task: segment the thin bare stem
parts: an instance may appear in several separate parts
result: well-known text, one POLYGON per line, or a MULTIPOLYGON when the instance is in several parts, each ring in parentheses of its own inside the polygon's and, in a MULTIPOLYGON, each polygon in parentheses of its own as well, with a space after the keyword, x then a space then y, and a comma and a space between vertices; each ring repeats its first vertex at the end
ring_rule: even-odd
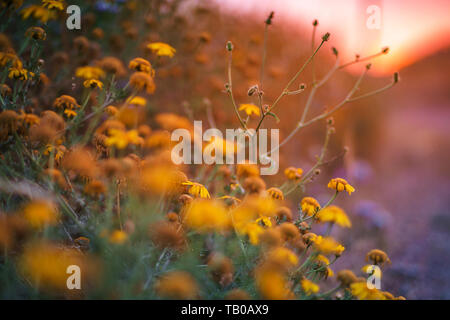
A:
POLYGON ((232 86, 231 65, 232 67, 232 53, 233 52, 229 51, 228 71, 228 77, 227 92, 232 102, 236 116, 237 116, 240 123, 242 127, 246 130, 247 130, 247 126, 246 125, 242 119, 239 113, 237 105, 234 98, 232 86))
POLYGON ((367 61, 385 54, 387 54, 387 49, 385 48, 379 52, 375 54, 370 55, 362 58, 357 58, 354 60, 339 66, 339 69, 342 69, 351 65, 362 62, 367 61))
POLYGON ((291 79, 285 87, 281 93, 276 99, 272 105, 262 116, 256 128, 256 132, 259 129, 266 115, 272 111, 277 105, 283 96, 288 95, 290 86, 293 84, 304 70, 308 64, 309 64, 320 49, 326 40, 323 39, 320 44, 313 53, 306 61, 293 77, 291 79))

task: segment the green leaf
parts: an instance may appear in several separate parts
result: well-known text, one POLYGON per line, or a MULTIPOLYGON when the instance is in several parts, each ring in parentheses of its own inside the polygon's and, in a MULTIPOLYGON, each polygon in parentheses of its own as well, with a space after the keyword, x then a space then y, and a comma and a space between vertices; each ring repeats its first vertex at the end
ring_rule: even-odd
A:
POLYGON ((273 117, 274 119, 275 117, 276 123, 277 123, 281 122, 280 121, 279 117, 274 113, 272 112, 268 112, 267 115, 269 115, 273 117))

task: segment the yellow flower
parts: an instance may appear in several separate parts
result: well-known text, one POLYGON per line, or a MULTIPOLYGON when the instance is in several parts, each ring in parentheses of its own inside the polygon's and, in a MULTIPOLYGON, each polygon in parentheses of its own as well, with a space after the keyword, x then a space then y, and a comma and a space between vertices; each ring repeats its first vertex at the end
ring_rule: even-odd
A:
POLYGON ((293 298, 293 293, 289 288, 289 284, 282 272, 273 268, 262 266, 255 272, 256 283, 258 290, 261 294, 264 299, 277 300, 284 300, 293 298))
POLYGON ((287 269, 294 267, 298 265, 299 259, 295 253, 287 248, 283 247, 277 247, 269 252, 267 259, 270 263, 274 263, 287 269))
POLYGON ((374 263, 372 264, 379 265, 383 266, 386 262, 390 264, 391 262, 388 256, 384 251, 378 249, 374 249, 370 251, 369 251, 366 256, 366 260, 367 262, 370 261, 374 263))
POLYGON ((109 240, 110 243, 117 244, 122 244, 126 241, 128 237, 126 233, 124 231, 120 230, 114 230, 110 235, 108 240, 109 240))
POLYGON ((324 254, 335 254, 336 256, 340 256, 345 249, 344 247, 331 237, 326 237, 318 236, 313 240, 315 249, 324 254))
POLYGON ((72 118, 76 116, 77 115, 76 111, 75 111, 71 109, 66 109, 65 108, 64 113, 68 118, 72 118))
POLYGON ((138 90, 144 91, 150 94, 154 92, 156 87, 153 78, 148 74, 144 72, 136 72, 131 75, 130 80, 129 82, 132 87, 138 90))
POLYGON ((267 217, 263 216, 259 218, 255 221, 255 222, 265 227, 272 227, 272 221, 267 217))
POLYGON ((303 171, 301 168, 289 167, 285 169, 284 173, 286 177, 290 180, 296 180, 300 179, 303 173, 303 171))
POLYGON ((46 33, 42 28, 38 27, 32 27, 28 28, 25 34, 28 37, 37 40, 45 40, 46 38, 46 33))
POLYGON ((369 268, 370 268, 374 265, 366 265, 361 268, 361 272, 368 276, 377 273, 377 275, 380 279, 382 276, 382 274, 381 269, 379 269, 373 268, 370 274, 369 273, 369 268))
POLYGON ((95 88, 99 88, 101 91, 103 88, 103 83, 101 81, 94 79, 88 79, 90 80, 85 80, 83 84, 85 88, 90 88, 94 89, 95 88))
POLYGON ((184 221, 188 227, 189 227, 200 232, 225 231, 229 229, 231 222, 229 215, 223 204, 221 202, 213 200, 198 199, 191 202, 184 216, 184 221))
POLYGON ((282 191, 280 189, 273 187, 272 187, 268 189, 267 192, 271 198, 278 200, 284 200, 284 196, 282 191))
POLYGON ((55 225, 58 221, 59 214, 57 210, 53 204, 47 201, 41 200, 36 200, 29 203, 22 209, 22 213, 25 219, 29 222, 32 227, 39 229, 47 225, 55 225))
POLYGON ((88 66, 84 66, 82 67, 78 67, 75 72, 76 77, 83 78, 87 80, 103 78, 105 76, 105 72, 100 68, 98 67, 88 66))
POLYGON ((147 102, 147 101, 144 97, 138 96, 134 96, 136 97, 131 97, 126 100, 126 104, 133 105, 142 106, 142 107, 146 106, 147 102))
POLYGON ((188 273, 184 271, 172 271, 165 274, 162 278, 158 280, 155 286, 155 290, 158 296, 171 299, 193 299, 197 298, 199 289, 197 284, 194 278, 188 273))
POLYGON ((52 11, 38 5, 31 5, 21 10, 20 15, 21 13, 23 20, 27 19, 31 16, 45 24, 46 23, 51 19, 56 19, 57 15, 52 11))
POLYGON ((334 178, 333 180, 332 178, 328 184, 328 188, 333 189, 339 192, 342 191, 347 191, 350 196, 351 194, 351 193, 355 191, 355 188, 348 183, 345 179, 339 178, 334 178))
POLYGON ((150 63, 150 62, 145 59, 138 57, 130 61, 129 65, 129 69, 135 70, 135 71, 148 73, 150 76, 154 77, 155 73, 155 72, 150 63))
POLYGON ((345 212, 340 208, 336 206, 329 206, 317 212, 316 218, 319 222, 323 222, 321 223, 328 222, 335 223, 340 226, 345 227, 351 227, 351 223, 345 212))
POLYGON ((240 111, 244 110, 247 115, 250 116, 253 114, 257 116, 260 116, 260 111, 259 107, 253 104, 241 104, 239 108, 239 112, 240 111))
POLYGON ((308 295, 315 294, 319 292, 320 288, 318 285, 311 281, 307 279, 303 279, 302 281, 301 279, 301 285, 304 292, 308 295))
POLYGON ((360 300, 386 300, 386 297, 382 294, 384 293, 380 292, 377 288, 369 289, 366 282, 355 282, 350 285, 351 292, 353 296, 354 296, 360 300))
POLYGON ((259 238, 262 233, 264 233, 264 229, 261 225, 256 222, 252 223, 249 223, 245 225, 245 226, 238 229, 240 233, 247 235, 251 244, 256 245, 259 243, 259 238))
POLYGON ((43 7, 49 9, 55 9, 60 11, 64 10, 64 5, 63 1, 53 0, 42 0, 43 7))
POLYGON ((196 197, 198 197, 208 199, 210 198, 210 195, 207 189, 202 184, 194 182, 188 181, 187 182, 183 182, 182 185, 189 186, 188 192, 192 195, 196 197))
POLYGON ((159 42, 155 42, 147 45, 147 48, 151 50, 151 51, 155 53, 159 56, 164 56, 173 57, 176 51, 174 48, 169 45, 165 43, 159 42))
POLYGON ((317 200, 311 197, 306 197, 301 200, 301 209, 303 213, 309 216, 312 216, 321 208, 320 205, 317 200))
POLYGON ((105 140, 105 146, 114 146, 119 149, 123 149, 130 144, 139 145, 143 145, 143 140, 138 134, 137 130, 132 130, 128 131, 117 129, 111 128, 108 132, 108 136, 105 140))
POLYGON ((80 108, 80 106, 74 98, 68 95, 61 95, 60 97, 56 98, 54 102, 53 103, 53 107, 57 109, 67 108, 69 109, 80 108))
POLYGON ((61 160, 66 150, 66 148, 62 145, 56 147, 50 144, 47 144, 46 148, 43 153, 44 155, 48 156, 52 153, 54 153, 54 159, 57 161, 61 160))
POLYGON ((12 53, 0 52, 0 66, 5 67, 7 64, 11 62, 11 66, 14 68, 21 69, 23 68, 23 65, 19 58, 14 54, 12 53))
POLYGON ((65 248, 59 245, 43 242, 38 242, 26 246, 19 262, 19 266, 29 280, 34 285, 48 289, 67 290, 67 277, 68 279, 67 268, 71 265, 78 265, 82 271, 82 288, 85 283, 85 277, 89 274, 89 278, 92 278, 95 266, 91 263, 89 259, 78 250, 70 248, 65 248))
MULTIPOLYGON (((18 79, 24 81, 24 80, 28 80, 28 76, 29 74, 27 70, 23 68, 19 69, 20 68, 14 68, 14 67, 9 69, 8 77, 11 79, 18 79)), ((30 74, 31 76, 31 73, 30 74)))

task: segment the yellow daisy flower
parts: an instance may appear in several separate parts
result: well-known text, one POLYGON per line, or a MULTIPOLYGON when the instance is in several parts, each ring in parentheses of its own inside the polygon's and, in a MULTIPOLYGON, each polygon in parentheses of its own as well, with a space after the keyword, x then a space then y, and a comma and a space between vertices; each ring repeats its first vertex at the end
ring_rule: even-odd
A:
POLYGON ((253 104, 241 104, 239 108, 239 111, 243 111, 249 116, 251 116, 253 114, 257 116, 260 116, 260 111, 259 107, 253 104))
POLYGON ((323 223, 328 222, 335 223, 340 226, 343 227, 347 227, 347 228, 351 227, 351 222, 345 212, 340 208, 336 206, 329 206, 319 211, 316 216, 317 221, 323 223))
POLYGON ((173 57, 176 51, 176 49, 165 43, 161 42, 155 42, 147 45, 147 48, 151 50, 151 51, 155 53, 159 56, 164 56, 173 57))
POLYGON ((207 189, 202 184, 194 182, 189 181, 185 182, 184 182, 181 184, 189 187, 188 192, 192 195, 196 197, 204 198, 209 199, 210 197, 210 195, 207 189))
POLYGON ((355 188, 348 183, 345 179, 339 178, 334 178, 333 180, 332 178, 328 184, 328 188, 336 190, 339 192, 342 191, 347 191, 350 196, 351 194, 351 193, 355 191, 355 188))

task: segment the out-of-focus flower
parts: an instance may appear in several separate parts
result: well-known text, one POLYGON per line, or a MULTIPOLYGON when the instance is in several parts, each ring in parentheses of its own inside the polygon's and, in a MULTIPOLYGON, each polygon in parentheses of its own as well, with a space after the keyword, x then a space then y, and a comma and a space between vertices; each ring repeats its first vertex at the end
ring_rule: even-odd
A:
POLYGON ((106 146, 113 146, 119 149, 124 149, 130 144, 139 145, 143 145, 143 140, 138 134, 137 130, 130 130, 128 131, 116 129, 111 128, 108 132, 108 136, 109 135, 105 141, 106 146))
POLYGON ((80 106, 74 98, 68 95, 61 95, 60 97, 56 98, 54 102, 53 103, 53 107, 57 109, 71 109, 80 108, 80 106))
POLYGON ((189 227, 200 232, 224 231, 228 230, 231 224, 230 217, 226 209, 220 201, 210 200, 198 199, 200 200, 194 200, 189 206, 184 216, 184 221, 188 227, 189 227))
POLYGON ((250 194, 259 194, 265 190, 266 186, 266 185, 263 179, 262 179, 258 176, 249 176, 251 177, 246 178, 243 183, 242 185, 246 192, 250 194))
POLYGON ((155 286, 156 293, 160 296, 165 298, 172 299, 194 299, 198 297, 199 290, 196 282, 194 278, 189 273, 182 271, 171 271, 162 276, 157 282, 155 286))
POLYGON ((87 80, 94 79, 99 79, 104 77, 105 73, 102 69, 98 67, 88 66, 84 66, 82 67, 78 67, 75 72, 76 77, 83 78, 87 80))
POLYGON ((190 187, 188 188, 188 192, 195 197, 210 199, 210 195, 206 187, 199 183, 188 181, 185 182, 183 182, 182 185, 190 187))
POLYGON ((344 247, 331 237, 327 237, 317 236, 313 241, 315 249, 324 254, 333 254, 337 256, 340 256, 345 249, 344 247))
POLYGON ((36 19, 45 24, 49 21, 47 20, 55 19, 57 16, 55 12, 53 11, 38 5, 31 5, 21 10, 20 15, 21 13, 23 20, 27 19, 31 16, 36 19))
POLYGON ((65 109, 64 111, 64 115, 66 115, 68 119, 74 118, 77 114, 78 113, 74 110, 70 109, 65 109))
POLYGON ((150 94, 154 93, 156 87, 153 78, 148 74, 144 72, 134 72, 130 78, 130 84, 134 89, 144 91, 150 94))
POLYGON ((350 287, 351 284, 356 282, 359 280, 358 279, 354 273, 350 270, 345 269, 340 271, 337 274, 337 279, 341 284, 342 286, 346 288, 350 287))
POLYGON ((332 178, 328 184, 328 188, 333 189, 339 192, 343 191, 347 191, 350 196, 351 194, 351 193, 355 191, 355 188, 348 183, 345 179, 339 178, 334 178, 333 180, 332 178))
POLYGON ((150 76, 154 77, 155 73, 155 72, 150 63, 150 62, 143 58, 137 57, 130 61, 129 65, 129 69, 131 69, 135 71, 148 73, 150 76))
POLYGON ((49 156, 52 154, 53 154, 54 158, 55 161, 59 162, 63 157, 65 152, 66 152, 66 148, 62 145, 55 146, 51 144, 47 144, 45 149, 43 153, 44 155, 49 156))
POLYGON ((282 191, 280 189, 273 187, 272 187, 267 190, 267 194, 272 198, 278 200, 284 200, 284 196, 282 191))
POLYGON ((42 0, 42 5, 44 8, 51 9, 55 9, 60 11, 64 10, 64 3, 63 1, 55 0, 42 0))
POLYGON ((110 57, 105 57, 102 59, 97 63, 98 67, 99 67, 106 72, 114 75, 118 78, 120 78, 126 75, 126 70, 121 60, 115 57, 109 56, 110 57))
POLYGON ((304 197, 301 201, 301 209, 303 213, 309 216, 313 216, 321 207, 317 200, 311 197, 304 197))
POLYGON ((240 163, 242 164, 237 164, 236 169, 236 173, 239 178, 246 178, 252 176, 259 176, 259 169, 257 165, 256 164, 246 163, 240 163))
POLYGON ((253 104, 241 104, 239 108, 239 111, 243 111, 249 116, 253 115, 260 116, 260 108, 257 106, 253 104))
POLYGON ((147 101, 144 97, 138 96, 133 96, 135 97, 131 97, 126 100, 126 104, 133 105, 142 106, 140 107, 145 107, 147 103, 147 101))
POLYGON ((26 205, 21 211, 25 219, 29 222, 32 227, 39 229, 44 227, 44 226, 57 224, 59 216, 58 212, 54 204, 48 201, 42 200, 34 200, 26 205))
POLYGON ((300 179, 303 173, 303 171, 301 168, 289 167, 285 169, 284 173, 288 180, 296 180, 300 179))
POLYGON ((155 42, 147 45, 147 48, 153 52, 156 53, 157 56, 164 56, 173 57, 176 51, 174 48, 167 44, 162 42, 155 42))
POLYGON ((84 190, 85 193, 95 197, 97 197, 100 195, 105 193, 106 192, 106 188, 105 184, 102 181, 98 180, 93 180, 89 182, 89 183, 85 185, 84 190))
POLYGON ((28 28, 25 34, 26 36, 36 40, 45 40, 46 38, 46 32, 40 27, 31 27, 29 28, 28 28))
POLYGON ((348 217, 344 211, 340 208, 336 206, 329 206, 325 208, 324 208, 318 212, 315 218, 316 218, 318 222, 322 222, 323 223, 327 222, 334 223, 342 227, 351 227, 351 223, 348 217))
POLYGON ((378 265, 384 265, 387 261, 387 263, 391 263, 391 262, 388 256, 384 251, 378 249, 374 249, 370 251, 369 251, 366 256, 366 260, 367 262, 371 261, 373 264, 378 265))
POLYGON ((26 277, 30 280, 33 285, 52 290, 67 290, 67 281, 68 277, 67 270, 69 266, 74 265, 79 266, 83 273, 81 288, 85 287, 86 281, 95 277, 97 266, 95 262, 87 256, 83 255, 79 250, 68 248, 51 243, 39 242, 26 246, 20 260, 19 264, 26 277))
POLYGON ((292 212, 290 208, 283 206, 276 209, 276 215, 279 221, 281 221, 284 219, 289 222, 292 221, 293 215, 292 217, 292 212))
POLYGON ((226 294, 225 299, 228 300, 250 300, 251 298, 248 292, 245 291, 241 289, 232 289, 226 294))
POLYGON ((125 231, 119 230, 114 230, 110 235, 108 239, 110 243, 117 244, 122 244, 126 242, 128 238, 128 236, 125 231))
POLYGON ((207 263, 210 270, 211 270, 212 276, 215 281, 223 286, 229 285, 233 280, 234 267, 231 259, 227 257, 220 253, 214 252, 208 256, 207 263))
POLYGON ((320 289, 319 285, 318 285, 311 281, 307 279, 303 279, 302 281, 301 279, 301 285, 304 292, 308 295, 314 294, 318 293, 320 289))
POLYGON ((13 68, 15 67, 8 69, 8 77, 11 79, 16 79, 21 80, 23 81, 28 80, 29 75, 31 76, 35 75, 34 74, 23 68, 13 68))
POLYGON ((283 273, 273 267, 262 266, 257 269, 255 273, 256 283, 258 290, 264 299, 277 300, 284 300, 293 298, 293 294, 289 287, 289 283, 283 273))
POLYGON ((98 88, 101 90, 103 89, 103 83, 101 81, 94 79, 84 80, 83 84, 85 88, 89 88, 93 89, 98 88))
POLYGON ((299 259, 295 253, 289 249, 284 247, 278 247, 273 249, 268 253, 268 254, 266 258, 269 263, 277 265, 277 267, 279 267, 283 270, 288 270, 298 265, 299 259))
POLYGON ((378 289, 374 288, 370 289, 371 288, 368 288, 367 284, 364 280, 364 282, 355 282, 350 285, 350 289, 353 296, 354 296, 360 300, 386 300, 386 298, 378 289))

